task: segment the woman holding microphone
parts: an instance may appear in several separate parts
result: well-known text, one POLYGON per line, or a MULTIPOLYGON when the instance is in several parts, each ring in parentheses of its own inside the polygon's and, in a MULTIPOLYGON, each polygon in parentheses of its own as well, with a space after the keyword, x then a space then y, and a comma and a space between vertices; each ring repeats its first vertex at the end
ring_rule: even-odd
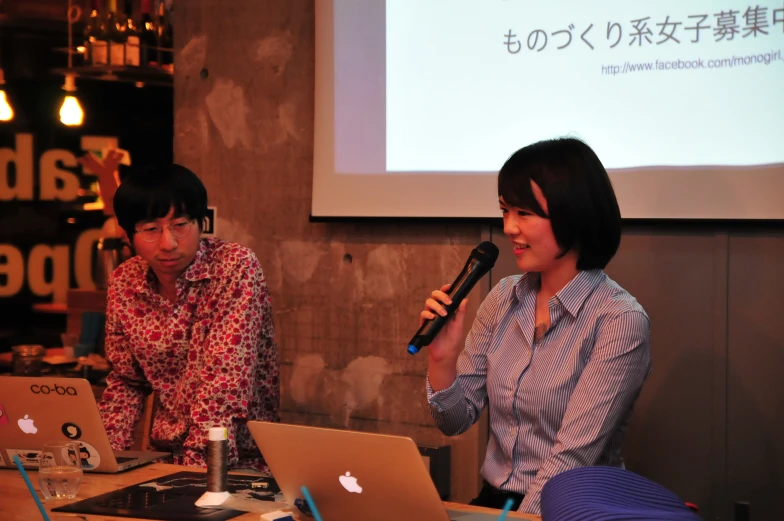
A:
MULTIPOLYGON (((504 228, 521 274, 500 280, 482 303, 467 338, 462 342, 465 300, 428 348, 427 394, 433 418, 441 431, 450 436, 465 432, 476 422, 485 406, 489 409, 490 437, 482 470, 485 486, 471 504, 499 508, 511 497, 520 511, 539 514, 541 489, 550 478, 568 469, 594 465, 623 466, 621 448, 633 405, 650 370, 649 320, 641 304, 602 271, 618 250, 621 236, 621 215, 607 172, 591 147, 576 139, 563 138, 538 142, 519 150, 506 161, 498 175, 498 193, 504 228)), ((420 323, 446 313, 444 306, 450 303, 447 284, 432 293, 420 315, 420 323)))

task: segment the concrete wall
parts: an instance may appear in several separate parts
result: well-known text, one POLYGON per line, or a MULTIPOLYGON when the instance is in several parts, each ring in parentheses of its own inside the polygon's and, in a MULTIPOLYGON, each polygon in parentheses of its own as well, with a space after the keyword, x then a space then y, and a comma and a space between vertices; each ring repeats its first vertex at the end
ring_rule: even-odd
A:
POLYGON ((314 77, 314 3, 306 0, 231 1, 191 0, 177 3, 174 15, 176 42, 174 159, 194 170, 205 181, 212 204, 217 206, 217 235, 250 246, 259 256, 271 290, 281 361, 284 421, 406 435, 423 445, 453 444, 453 498, 469 500, 477 489, 479 455, 476 429, 456 439, 446 440, 433 426, 424 394, 425 356, 410 357, 404 349, 416 328, 418 314, 428 293, 459 272, 472 247, 481 242, 479 225, 309 224, 312 167, 314 77))

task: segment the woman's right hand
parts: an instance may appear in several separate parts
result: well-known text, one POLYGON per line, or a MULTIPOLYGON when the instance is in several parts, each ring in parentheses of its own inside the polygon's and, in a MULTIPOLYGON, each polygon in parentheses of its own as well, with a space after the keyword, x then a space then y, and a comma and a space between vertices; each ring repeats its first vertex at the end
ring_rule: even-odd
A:
MULTIPOLYGON (((465 311, 468 299, 464 299, 457 310, 447 321, 428 347, 429 356, 431 363, 455 363, 462 349, 463 327, 465 316, 465 311)), ((427 320, 434 319, 437 315, 446 316, 445 306, 451 305, 451 299, 446 293, 452 284, 446 284, 439 290, 433 291, 425 303, 425 308, 420 314, 420 326, 427 320)))

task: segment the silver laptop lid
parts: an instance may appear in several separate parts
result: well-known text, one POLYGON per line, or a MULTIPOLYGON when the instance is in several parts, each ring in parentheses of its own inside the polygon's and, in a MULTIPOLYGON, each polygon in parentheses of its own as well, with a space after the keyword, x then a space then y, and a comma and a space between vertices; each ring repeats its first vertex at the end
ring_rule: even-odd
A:
POLYGON ((448 517, 416 445, 410 438, 285 424, 250 421, 248 426, 282 492, 290 504, 302 498, 301 485, 307 486, 324 519, 340 519, 344 521, 392 521, 422 519, 430 521, 447 521, 448 517))
POLYGON ((0 376, 0 404, 3 414, 0 418, 0 453, 4 466, 13 466, 12 458, 15 453, 27 467, 37 467, 37 455, 44 443, 51 441, 71 440, 80 443, 80 454, 84 469, 106 472, 115 472, 119 469, 102 423, 91 384, 83 378, 0 376))

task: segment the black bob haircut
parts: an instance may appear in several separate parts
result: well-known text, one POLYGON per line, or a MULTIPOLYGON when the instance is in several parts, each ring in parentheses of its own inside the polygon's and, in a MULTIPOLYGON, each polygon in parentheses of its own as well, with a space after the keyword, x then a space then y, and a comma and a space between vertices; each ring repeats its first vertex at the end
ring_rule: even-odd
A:
POLYGON ((578 139, 565 137, 538 142, 525 147, 514 153, 501 168, 498 178, 498 193, 507 205, 523 209, 550 220, 555 240, 561 248, 561 257, 571 250, 578 253, 577 270, 604 269, 617 251, 621 238, 621 214, 609 176, 595 152, 586 144, 578 139), (538 185, 547 202, 549 215, 539 205, 532 190, 531 180, 538 185))
POLYGON ((135 228, 138 223, 165 217, 173 207, 175 217, 187 217, 196 220, 201 232, 207 209, 207 191, 200 179, 190 170, 180 165, 179 164, 152 165, 131 172, 124 176, 115 194, 113 202, 115 214, 119 224, 131 239, 135 233, 135 228))

